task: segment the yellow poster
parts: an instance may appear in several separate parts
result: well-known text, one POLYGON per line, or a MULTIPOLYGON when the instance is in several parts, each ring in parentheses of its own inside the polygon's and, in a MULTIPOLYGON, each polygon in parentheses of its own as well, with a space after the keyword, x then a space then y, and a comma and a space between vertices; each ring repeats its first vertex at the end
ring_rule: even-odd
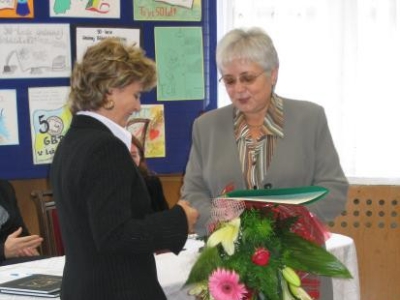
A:
POLYGON ((146 158, 157 157, 165 157, 165 130, 164 109, 164 105, 141 105, 141 111, 137 113, 133 113, 128 120, 127 126, 127 130, 140 140, 144 146, 146 158))
POLYGON ((66 102, 70 88, 66 86, 60 86, 58 87, 37 87, 28 89, 29 97, 29 104, 31 123, 32 152, 33 156, 33 162, 35 165, 42 164, 49 164, 51 163, 57 147, 59 143, 69 128, 72 118, 72 114, 66 106, 66 102))

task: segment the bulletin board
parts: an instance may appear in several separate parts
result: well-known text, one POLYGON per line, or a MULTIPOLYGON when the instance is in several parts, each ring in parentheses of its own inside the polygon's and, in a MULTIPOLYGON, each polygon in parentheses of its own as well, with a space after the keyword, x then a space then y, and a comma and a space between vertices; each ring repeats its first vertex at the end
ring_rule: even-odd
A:
MULTIPOLYGON (((29 24, 33 29, 36 24, 52 26, 47 28, 57 28, 60 24, 67 26, 70 37, 70 58, 66 56, 67 51, 57 56, 56 65, 61 68, 66 62, 70 61, 72 67, 77 56, 76 45, 76 28, 92 27, 131 28, 140 30, 140 45, 149 57, 161 60, 161 54, 155 51, 163 51, 163 45, 155 45, 156 33, 162 35, 157 40, 163 44, 164 30, 180 28, 186 29, 199 28, 202 35, 203 58, 202 67, 203 75, 200 92, 179 95, 168 99, 168 93, 164 93, 164 98, 160 99, 160 92, 155 89, 142 95, 142 105, 162 104, 163 108, 165 127, 165 156, 159 157, 147 158, 149 168, 159 174, 183 173, 186 165, 191 144, 191 132, 194 119, 205 111, 217 108, 217 73, 214 58, 216 43, 216 0, 194 0, 200 7, 191 10, 172 3, 183 3, 191 1, 169 1, 134 0, 83 1, 79 0, 63 1, 51 0, 47 1, 37 0, 30 0, 26 2, 32 7, 20 7, 16 10, 9 9, 5 15, 0 6, 0 43, 8 43, 4 39, 4 25, 11 24, 29 24), (72 5, 78 3, 87 2, 86 11, 80 16, 58 15, 67 10, 66 4, 72 5), (109 11, 108 3, 119 3, 120 11, 109 11), (104 13, 109 13, 107 18, 92 18, 93 12, 104 13), (103 3, 97 7, 89 7, 89 3, 103 3)), ((0 91, 16 92, 16 108, 17 121, 10 127, 18 133, 17 142, 9 145, 0 144, 0 178, 11 180, 37 178, 48 178, 51 162, 39 164, 35 163, 32 151, 32 142, 29 100, 35 88, 50 87, 64 87, 69 86, 69 77, 46 74, 42 76, 8 78, 0 75, 0 91)), ((191 83, 199 85, 196 77, 191 83)), ((9 5, 18 1, 8 0, 9 5)), ((0 131, 1 129, 1 111, 0 113, 0 131)))

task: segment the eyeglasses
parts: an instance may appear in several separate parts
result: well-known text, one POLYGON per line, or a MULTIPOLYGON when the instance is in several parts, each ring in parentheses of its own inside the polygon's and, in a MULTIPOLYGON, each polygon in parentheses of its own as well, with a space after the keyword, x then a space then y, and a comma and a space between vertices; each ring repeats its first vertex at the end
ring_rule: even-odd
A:
POLYGON ((248 86, 254 83, 258 77, 266 72, 265 70, 258 74, 244 73, 243 73, 236 77, 231 75, 223 75, 219 80, 219 82, 223 82, 226 86, 227 87, 233 87, 237 82, 238 81, 243 85, 248 86))

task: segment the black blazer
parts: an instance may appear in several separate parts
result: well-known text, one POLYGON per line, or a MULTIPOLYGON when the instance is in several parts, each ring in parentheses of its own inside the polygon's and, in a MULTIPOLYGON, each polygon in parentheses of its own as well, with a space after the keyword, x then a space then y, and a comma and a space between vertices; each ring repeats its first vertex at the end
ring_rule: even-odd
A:
POLYGON ((65 248, 66 260, 63 276, 61 300, 99 300, 166 299, 158 280, 154 256, 154 252, 168 249, 177 254, 183 247, 188 233, 186 217, 182 208, 177 206, 165 212, 153 213, 148 192, 142 176, 131 158, 129 151, 125 144, 113 135, 107 127, 97 120, 88 116, 78 115, 73 117, 70 129, 60 143, 55 154, 51 168, 51 183, 59 215, 62 236, 65 248))
POLYGON ((162 184, 160 178, 155 175, 148 175, 144 177, 146 185, 148 189, 150 195, 151 201, 151 206, 153 210, 153 211, 158 212, 169 209, 169 207, 164 195, 162 184))
POLYGON ((21 215, 18 205, 14 188, 8 181, 0 179, 0 204, 7 212, 9 216, 7 221, 3 224, 0 224, 0 265, 4 262, 5 258, 4 253, 4 244, 8 236, 15 231, 20 227, 22 227, 22 232, 20 236, 26 236, 30 235, 21 215))

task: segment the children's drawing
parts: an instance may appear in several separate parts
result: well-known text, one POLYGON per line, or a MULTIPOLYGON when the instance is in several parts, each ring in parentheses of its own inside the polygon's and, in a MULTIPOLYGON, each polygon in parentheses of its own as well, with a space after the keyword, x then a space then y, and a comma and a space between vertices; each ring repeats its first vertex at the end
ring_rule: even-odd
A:
POLYGON ((6 56, 5 63, 3 70, 4 74, 11 75, 19 68, 23 73, 28 72, 33 75, 39 75, 44 72, 48 72, 65 71, 67 58, 65 55, 57 55, 49 60, 46 56, 47 52, 45 48, 36 48, 22 47, 12 51, 6 56), (17 64, 13 65, 11 62, 14 57, 16 60, 17 64))
POLYGON ((34 163, 39 164, 51 163, 53 157, 56 149, 59 143, 69 127, 72 117, 70 111, 64 106, 54 110, 35 110, 32 116, 34 135, 33 134, 34 139, 33 143, 34 163))
POLYGON ((14 145, 19 144, 18 129, 18 122, 16 102, 16 90, 0 90, 0 146, 10 145, 14 145))
POLYGON ((132 0, 134 5, 134 20, 157 20, 180 21, 201 21, 201 4, 202 0, 132 0))
POLYGON ((72 115, 66 104, 69 92, 69 87, 65 86, 60 86, 58 87, 37 87, 28 89, 29 97, 29 104, 31 128, 32 150, 34 164, 47 164, 51 163, 57 147, 59 143, 66 133, 72 120, 72 115))
POLYGON ((157 101, 164 101, 189 100, 200 100, 204 99, 205 91, 204 85, 203 52, 203 45, 202 28, 198 27, 155 27, 155 43, 157 70, 158 74, 157 83, 157 101))
POLYGON ((0 18, 16 18, 20 17, 29 18, 33 18, 33 0, 0 0, 0 18))
POLYGON ((164 105, 141 105, 141 111, 137 113, 133 113, 128 120, 128 124, 127 129, 140 140, 141 140, 144 146, 145 150, 145 155, 147 158, 154 157, 165 157, 165 130, 164 109, 164 105))
POLYGON ((131 118, 128 122, 127 126, 127 130, 129 131, 140 141, 144 148, 145 148, 146 142, 146 137, 148 132, 149 124, 151 120, 152 119, 144 118, 131 118))
POLYGON ((153 0, 156 2, 163 2, 171 5, 180 6, 188 9, 192 9, 194 0, 153 0))
POLYGON ((67 24, 53 24, 50 26, 43 24, 2 24, 0 30, 2 38, 0 41, 0 78, 55 77, 69 77, 71 70, 71 60, 69 28, 67 24))
POLYGON ((120 4, 118 0, 50 0, 50 15, 53 17, 95 17, 120 18, 120 4))
POLYGON ((4 108, 1 108, 0 111, 0 145, 4 143, 9 139, 10 135, 7 127, 5 123, 6 123, 5 117, 6 118, 4 111, 4 108))
POLYGON ((29 14, 30 12, 29 6, 28 5, 28 1, 26 0, 17 0, 17 2, 16 13, 21 16, 25 16, 29 14))

